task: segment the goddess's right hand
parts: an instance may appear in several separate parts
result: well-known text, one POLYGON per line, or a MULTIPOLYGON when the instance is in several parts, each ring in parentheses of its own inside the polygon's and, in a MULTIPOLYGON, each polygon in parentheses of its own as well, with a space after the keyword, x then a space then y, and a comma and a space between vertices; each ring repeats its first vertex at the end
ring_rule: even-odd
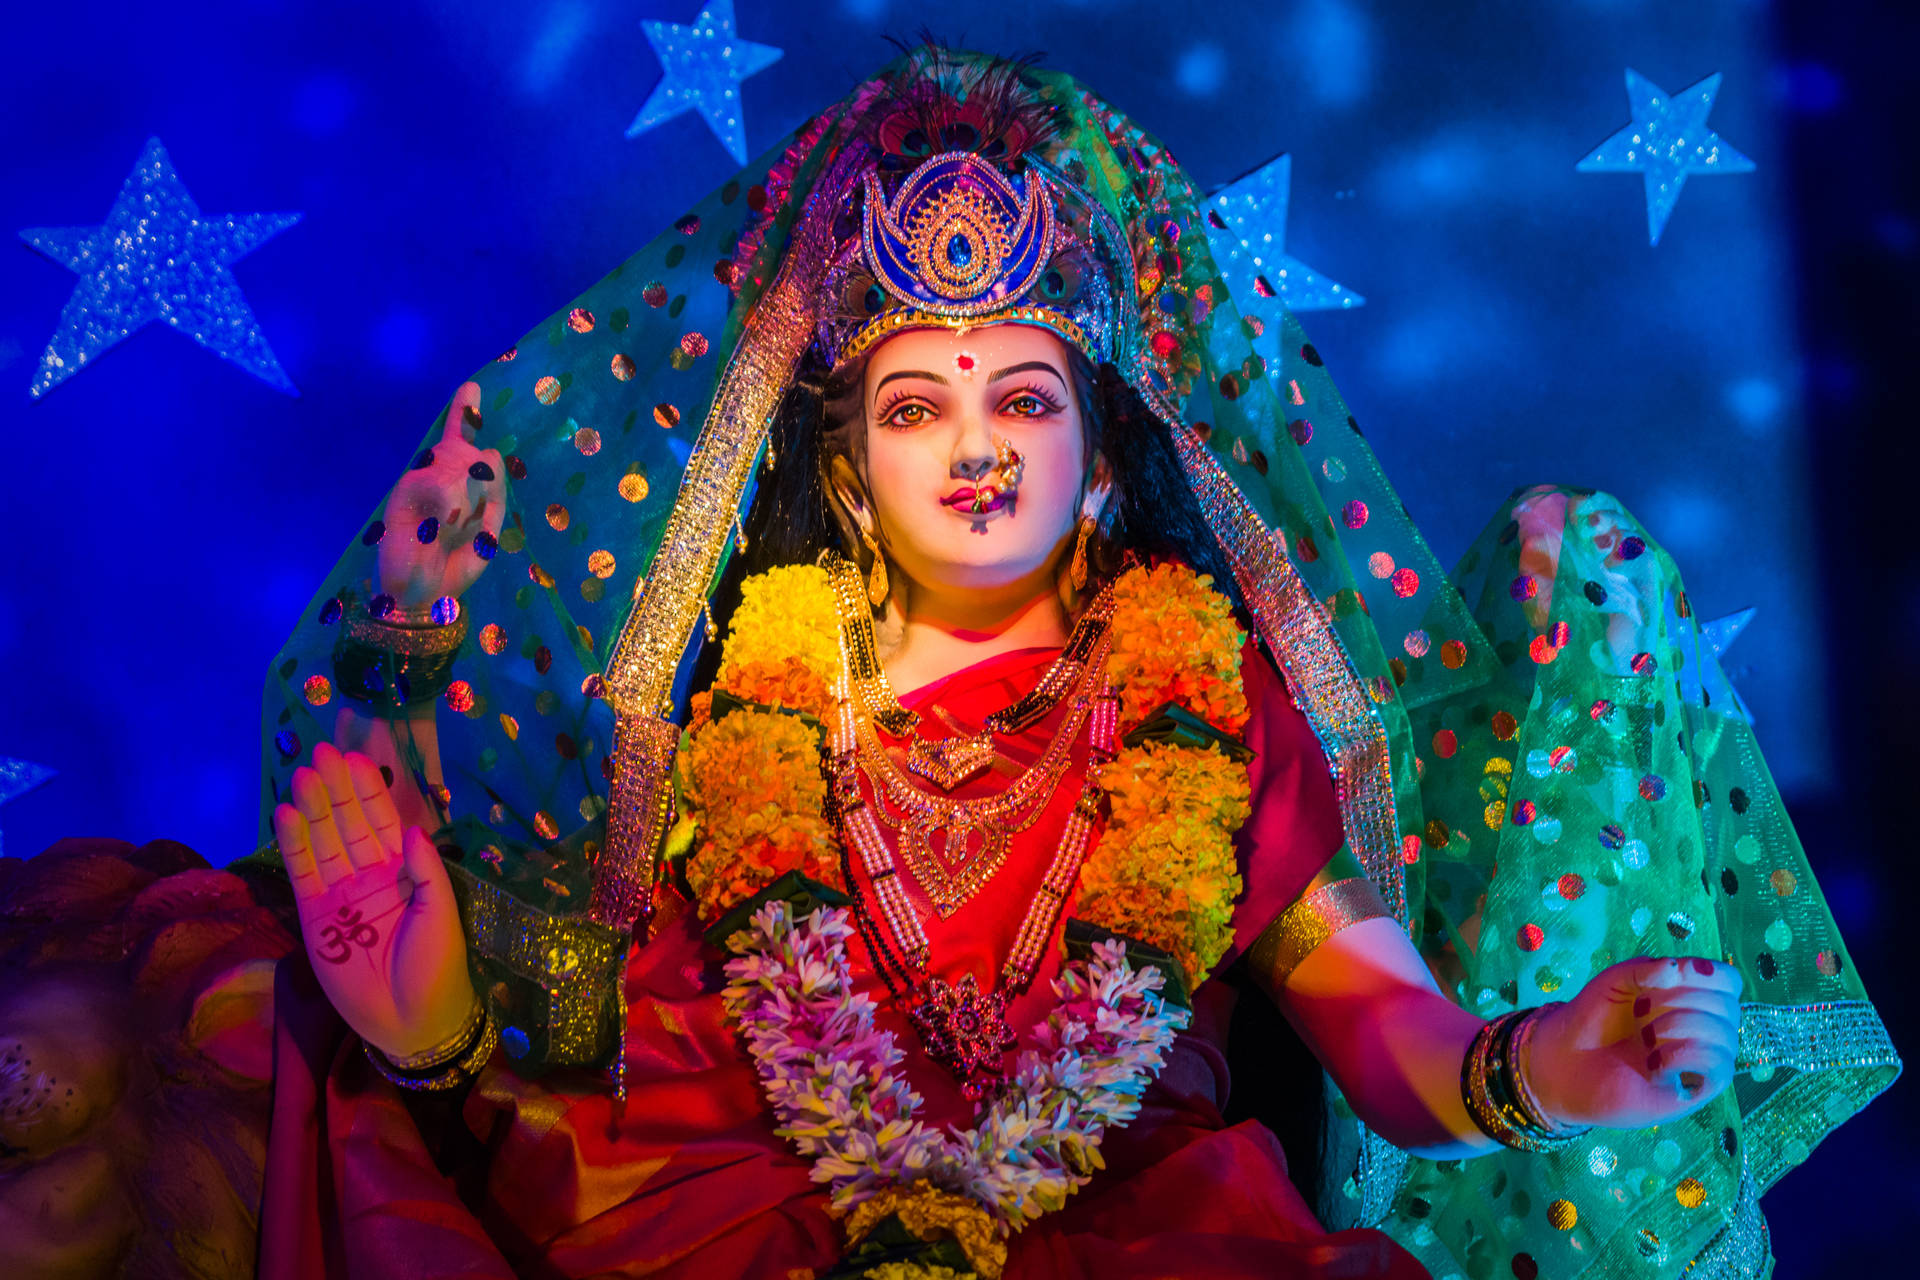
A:
POLYGON ((446 869, 425 831, 417 825, 401 829, 391 794, 377 763, 357 751, 343 754, 324 740, 314 745, 313 765, 297 768, 291 782, 294 803, 276 806, 272 822, 295 892, 303 938, 313 969, 331 1003, 353 1030, 391 1057, 409 1056, 440 1044, 458 1032, 476 1000, 466 961, 466 943, 446 869))
POLYGON ((484 571, 503 527, 506 502, 506 467, 498 449, 478 450, 472 442, 480 427, 480 386, 470 380, 457 390, 444 417, 442 438, 422 453, 396 483, 383 508, 384 533, 378 549, 379 590, 394 597, 403 607, 421 607, 445 596, 460 597, 484 571))

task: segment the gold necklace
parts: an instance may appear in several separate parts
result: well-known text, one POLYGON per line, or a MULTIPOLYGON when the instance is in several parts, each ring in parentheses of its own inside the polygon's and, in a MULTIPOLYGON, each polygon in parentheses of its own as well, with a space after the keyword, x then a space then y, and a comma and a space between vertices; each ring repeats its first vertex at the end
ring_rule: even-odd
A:
MULTIPOLYGON (((965 1096, 976 1100, 999 1085, 1002 1054, 1016 1042, 1006 1019, 1009 997, 1028 988, 1089 852, 1100 813, 1099 770, 1117 751, 1118 698, 1105 672, 1110 641, 1104 625, 1080 661, 1081 675, 1072 687, 1074 704, 1043 755, 1064 761, 1084 722, 1088 724, 1088 763, 1081 793, 1068 817, 1044 877, 1029 902, 995 990, 984 994, 971 972, 955 985, 929 971, 930 947, 922 922, 897 874, 893 854, 879 826, 889 781, 929 810, 963 803, 922 794, 897 773, 874 733, 875 713, 856 689, 856 653, 872 653, 871 619, 856 570, 844 590, 840 573, 831 574, 842 617, 842 667, 835 692, 828 813, 839 834, 857 920, 884 981, 903 1006, 928 1055, 958 1078, 965 1096), (857 853, 865 866, 882 922, 872 920, 852 871, 851 858, 857 853), (865 774, 873 786, 875 804, 866 803, 859 780, 865 774), (861 768, 861 756, 880 762, 878 772, 861 768)), ((931 878, 945 869, 935 857, 931 869, 914 871, 939 906, 942 899, 931 878)), ((978 877, 959 899, 962 903, 999 863, 975 862, 978 877)), ((1059 781, 1057 772, 1024 824, 1031 824, 1059 781)), ((1013 785, 1017 787, 1048 770, 1035 766, 1013 785)), ((964 803, 980 808, 1005 797, 964 803)), ((901 847, 911 850, 912 842, 902 830, 901 847)))
MULTIPOLYGON (((1032 724, 1036 704, 1055 705, 1067 690, 1074 692, 1066 714, 1041 756, 1000 793, 966 800, 926 793, 904 775, 880 742, 875 729, 915 716, 897 702, 878 663, 867 605, 857 569, 839 561, 831 574, 840 610, 855 739, 848 764, 868 778, 874 797, 873 813, 896 833, 901 856, 943 920, 976 895, 1006 859, 1012 835, 1031 826, 1042 814, 1070 764, 1071 750, 1103 684, 1112 602, 1110 591, 1101 593, 1035 691, 995 715, 1004 723, 1032 724)), ((990 764, 992 729, 983 735, 990 764)), ((935 757, 936 767, 950 765, 952 757, 935 757)), ((904 732, 919 741, 910 722, 904 732)))
MULTIPOLYGON (((914 732, 922 717, 901 704, 880 660, 858 566, 836 556, 827 562, 829 582, 835 596, 853 693, 888 734, 924 742, 914 732)), ((1095 595, 1076 623, 1067 640, 1031 691, 983 719, 984 737, 1017 735, 1045 717, 1088 671, 1109 630, 1115 605, 1110 583, 1095 595)))

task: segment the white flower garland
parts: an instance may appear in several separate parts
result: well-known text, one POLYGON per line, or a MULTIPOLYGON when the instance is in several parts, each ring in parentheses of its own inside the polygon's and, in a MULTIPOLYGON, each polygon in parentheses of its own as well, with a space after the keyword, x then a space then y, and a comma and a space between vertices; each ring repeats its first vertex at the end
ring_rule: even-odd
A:
POLYGON ((1102 940, 1087 959, 1069 961, 1052 984, 1057 1003, 1019 1056, 1012 1076, 972 1129, 935 1132, 913 1117, 923 1099, 892 1069, 905 1058, 890 1033, 874 1027, 875 1002, 853 992, 846 940, 855 930, 844 908, 822 907, 797 922, 788 903, 776 900, 759 907, 747 927, 730 936, 724 1004, 740 1029, 778 1122, 776 1132, 813 1160, 812 1179, 832 1183, 832 1204, 847 1210, 887 1186, 923 1179, 978 1202, 1005 1234, 1058 1207, 1102 1165, 1097 1148, 1106 1131, 1133 1120, 1146 1086, 1164 1064, 1164 1054, 1191 1014, 1159 998, 1163 977, 1153 965, 1135 970, 1118 941, 1102 940))

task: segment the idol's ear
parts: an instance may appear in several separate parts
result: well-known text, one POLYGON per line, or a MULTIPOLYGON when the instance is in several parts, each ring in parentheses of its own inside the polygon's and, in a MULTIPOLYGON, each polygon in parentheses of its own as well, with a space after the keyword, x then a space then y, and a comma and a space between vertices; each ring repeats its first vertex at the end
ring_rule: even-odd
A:
POLYGON ((876 535, 876 523, 865 483, 854 467, 852 460, 844 454, 836 453, 828 460, 828 489, 835 508, 834 514, 844 529, 856 539, 862 535, 876 535))
POLYGON ((1113 468, 1102 451, 1095 449, 1090 467, 1081 509, 1082 516, 1091 517, 1102 530, 1110 528, 1110 521, 1106 520, 1107 509, 1114 485, 1113 468))

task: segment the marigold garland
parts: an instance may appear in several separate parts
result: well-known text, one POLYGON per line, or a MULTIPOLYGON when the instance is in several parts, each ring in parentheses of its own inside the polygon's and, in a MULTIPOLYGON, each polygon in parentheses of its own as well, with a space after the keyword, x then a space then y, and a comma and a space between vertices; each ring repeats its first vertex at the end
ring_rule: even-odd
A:
MULTIPOLYGON (((883 1188, 853 1207, 842 1225, 848 1241, 856 1243, 864 1238, 886 1217, 897 1214, 903 1227, 922 1240, 955 1239, 980 1275, 998 1275, 1005 1265, 1008 1249, 991 1216, 973 1198, 941 1188, 922 1178, 911 1182, 883 1188)), ((890 1266, 904 1268, 897 1274, 913 1276, 937 1275, 946 1268, 915 1267, 909 1264, 886 1264, 865 1273, 870 1277, 890 1266)))
POLYGON ((839 664, 838 622, 834 596, 825 570, 815 565, 781 566, 749 578, 742 585, 742 597, 732 619, 714 685, 747 702, 796 709, 821 719, 829 711, 830 693, 839 664))
MULTIPOLYGON (((681 789, 698 836, 686 870, 702 919, 714 919, 790 869, 842 889, 837 839, 822 811, 827 789, 819 768, 817 730, 805 721, 773 710, 745 709, 712 721, 710 691, 696 696, 681 789)), ((783 566, 745 579, 713 687, 757 707, 793 709, 819 719, 826 715, 839 662, 837 609, 827 574, 818 565, 783 566)))
POLYGON ((1121 575, 1114 584, 1114 612, 1110 629, 1113 639, 1108 668, 1121 697, 1120 727, 1123 733, 1140 724, 1168 702, 1177 702, 1229 734, 1238 733, 1245 725, 1249 712, 1240 676, 1241 651, 1247 637, 1233 617, 1228 600, 1212 588, 1210 575, 1199 574, 1181 562, 1172 561, 1150 566, 1138 566, 1121 575))
POLYGON ((699 831, 686 868, 702 919, 711 919, 758 892, 787 870, 796 869, 814 880, 842 889, 838 841, 822 812, 827 786, 818 766, 818 739, 815 727, 794 715, 745 709, 717 720, 693 735, 685 757, 686 790, 699 831))
MULTIPOLYGON (((1099 1134, 1130 1119, 1185 1011, 1158 1004, 1156 971, 1131 972, 1117 942, 1104 942, 1091 959, 1067 962, 1054 984, 1058 1005, 974 1129, 938 1136, 910 1119, 919 1099, 893 1070, 902 1051, 870 1026, 870 1001, 852 995, 842 941, 852 928, 842 911, 795 922, 782 904, 768 904, 730 945, 728 1005, 762 1074, 783 1135, 814 1160, 813 1177, 830 1182, 854 1243, 895 1208, 915 1235, 953 1234, 983 1276, 997 1272, 1005 1251, 983 1246, 1060 1205, 1100 1165, 1099 1134)), ((826 793, 814 723, 828 714, 841 663, 837 611, 825 569, 798 565, 746 580, 714 686, 749 706, 712 720, 710 694, 699 697, 683 759, 688 817, 698 828, 687 871, 701 918, 709 922, 790 870, 843 890, 837 836, 823 813, 826 793)), ((1082 920, 1168 951, 1197 988, 1230 943, 1232 908, 1242 889, 1232 838, 1250 811, 1247 771, 1219 748, 1149 740, 1127 748, 1099 769, 1109 815, 1081 870, 1076 913, 1082 920)), ((1177 562, 1130 569, 1115 582, 1109 670, 1127 730, 1174 702, 1231 735, 1249 716, 1239 670, 1245 636, 1210 579, 1177 562)), ((923 1275, 927 1269, 890 1263, 876 1274, 923 1275)))
POLYGON ((1192 748, 1149 741, 1124 750, 1101 770, 1100 783, 1109 801, 1109 822, 1082 868, 1075 914, 1086 922, 1159 946, 1180 961, 1191 989, 1196 988, 1230 944, 1232 909, 1243 888, 1231 837, 1250 814, 1250 785, 1246 769, 1213 747, 1192 748))
MULTIPOLYGON (((1245 769, 1213 748, 1147 742, 1124 750, 1100 772, 1110 814, 1083 867, 1077 913, 1085 921, 1161 948, 1178 958, 1192 987, 1199 984, 1230 943, 1232 906, 1242 889, 1231 838, 1248 815, 1250 791, 1245 769)), ((819 812, 825 793, 816 755, 791 718, 753 709, 710 721, 710 695, 700 695, 693 719, 687 783, 689 817, 701 831, 688 871, 702 919, 713 919, 789 869, 839 887, 833 832, 819 812)), ((1109 672, 1120 698, 1122 728, 1135 727, 1171 701, 1231 733, 1243 728, 1249 715, 1239 668, 1245 635, 1212 580, 1177 561, 1128 569, 1115 581, 1109 672)), ((825 715, 839 660, 837 611, 826 570, 812 565, 777 568, 744 581, 714 687, 748 703, 825 715)))

